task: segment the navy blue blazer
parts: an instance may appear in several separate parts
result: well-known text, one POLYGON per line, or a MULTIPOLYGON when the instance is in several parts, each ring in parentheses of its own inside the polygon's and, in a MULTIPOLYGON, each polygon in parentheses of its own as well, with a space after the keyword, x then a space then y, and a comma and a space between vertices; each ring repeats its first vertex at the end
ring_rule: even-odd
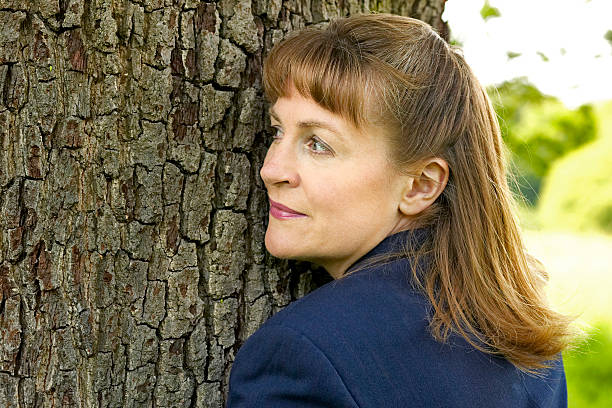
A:
MULTIPOLYGON (((566 379, 561 358, 540 377, 530 376, 518 370, 505 359, 480 352, 458 336, 445 344, 435 341, 428 331, 427 315, 430 305, 427 299, 410 285, 410 260, 398 258, 387 267, 373 267, 328 283, 289 305, 266 321, 242 346, 236 356, 230 375, 227 408, 260 407, 272 408, 341 407, 381 408, 386 407, 476 407, 496 408, 543 407, 567 407, 566 379)), ((374 255, 396 249, 404 239, 421 239, 429 233, 427 229, 403 231, 387 237, 354 265, 374 255)))

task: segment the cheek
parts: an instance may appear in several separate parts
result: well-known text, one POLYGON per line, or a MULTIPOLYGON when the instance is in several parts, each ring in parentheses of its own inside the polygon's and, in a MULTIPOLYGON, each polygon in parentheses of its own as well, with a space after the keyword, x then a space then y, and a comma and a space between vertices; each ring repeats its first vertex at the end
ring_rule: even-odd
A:
POLYGON ((355 194, 360 198, 358 204, 362 212, 370 216, 375 214, 381 216, 387 211, 389 206, 392 205, 393 197, 392 191, 389 185, 386 175, 381 173, 379 169, 369 169, 370 171, 362 173, 362 176, 355 182, 354 187, 355 194))
POLYGON ((360 171, 338 172, 334 178, 312 185, 310 201, 320 209, 335 215, 360 215, 364 213, 371 213, 376 211, 380 200, 384 194, 384 186, 380 178, 376 177, 376 173, 362 170, 360 171))

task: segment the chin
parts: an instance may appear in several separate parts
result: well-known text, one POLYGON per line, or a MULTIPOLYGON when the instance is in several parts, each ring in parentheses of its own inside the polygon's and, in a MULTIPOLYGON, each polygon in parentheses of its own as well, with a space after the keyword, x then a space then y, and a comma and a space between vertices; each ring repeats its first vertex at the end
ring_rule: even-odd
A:
POLYGON ((285 240, 280 237, 272 237, 274 236, 267 231, 265 238, 265 245, 266 249, 269 253, 275 257, 283 259, 291 259, 291 248, 286 244, 290 244, 285 240))
POLYGON ((310 257, 304 256, 304 254, 297 253, 296 248, 300 247, 298 244, 294 244, 289 240, 284 237, 274 236, 270 233, 266 233, 265 240, 265 246, 267 251, 276 258, 285 259, 297 260, 302 261, 308 261, 310 257))

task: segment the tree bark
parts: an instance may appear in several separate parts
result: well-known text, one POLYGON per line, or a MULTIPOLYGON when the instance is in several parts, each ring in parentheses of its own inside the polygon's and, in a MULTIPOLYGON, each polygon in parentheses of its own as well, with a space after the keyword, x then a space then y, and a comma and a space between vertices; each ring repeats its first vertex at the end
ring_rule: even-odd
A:
POLYGON ((324 271, 305 263, 275 259, 265 251, 264 237, 267 220, 267 196, 259 174, 271 132, 266 123, 260 78, 263 55, 290 31, 338 16, 371 10, 416 16, 448 34, 441 17, 444 0, 382 1, 371 3, 367 0, 220 0, 216 3, 185 0, 0 0, 0 357, 0 407, 223 407, 230 368, 238 348, 270 315, 329 279, 324 271))

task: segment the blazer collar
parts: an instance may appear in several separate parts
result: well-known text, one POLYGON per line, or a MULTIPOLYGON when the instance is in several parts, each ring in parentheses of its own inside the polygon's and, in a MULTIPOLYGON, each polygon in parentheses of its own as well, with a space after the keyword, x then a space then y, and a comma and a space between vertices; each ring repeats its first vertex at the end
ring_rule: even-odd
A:
POLYGON ((365 261, 377 255, 401 251, 401 250, 407 242, 412 241, 412 248, 418 248, 423 244, 432 233, 431 227, 425 227, 423 228, 411 229, 398 232, 388 236, 384 239, 376 246, 350 266, 345 273, 345 275, 353 269, 357 268, 365 261))

